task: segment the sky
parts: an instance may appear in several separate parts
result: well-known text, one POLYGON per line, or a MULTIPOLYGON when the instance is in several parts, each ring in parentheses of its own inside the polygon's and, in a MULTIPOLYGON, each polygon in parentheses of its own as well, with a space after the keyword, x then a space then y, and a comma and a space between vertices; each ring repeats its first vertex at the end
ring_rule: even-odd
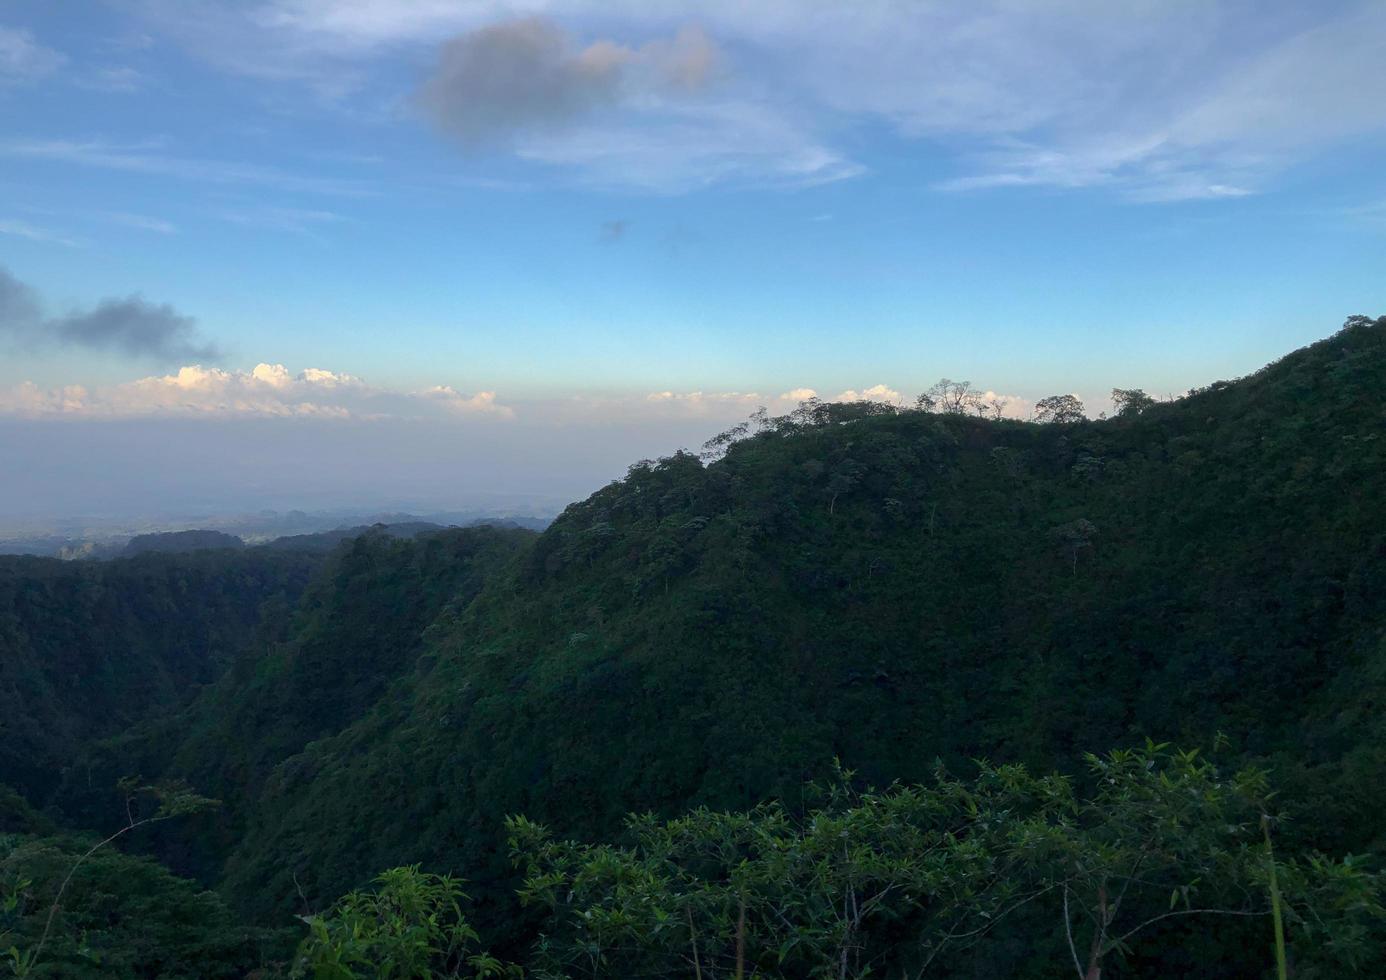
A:
POLYGON ((807 397, 908 402, 940 377, 966 378, 1023 417, 1040 396, 1075 392, 1095 415, 1114 386, 1165 396, 1242 374, 1333 331, 1348 314, 1386 312, 1386 8, 1381 2, 1106 2, 1082 0, 661 3, 656 0, 6 0, 0 4, 0 470, 0 519, 342 506, 448 508, 511 500, 555 509, 622 474, 629 463, 700 442, 763 404, 776 413, 807 397))

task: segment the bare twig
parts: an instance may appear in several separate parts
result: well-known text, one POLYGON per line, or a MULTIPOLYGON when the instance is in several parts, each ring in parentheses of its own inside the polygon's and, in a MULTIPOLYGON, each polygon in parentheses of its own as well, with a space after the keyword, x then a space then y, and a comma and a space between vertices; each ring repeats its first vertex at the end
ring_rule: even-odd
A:
POLYGON ((744 893, 740 898, 736 938, 736 967, 735 974, 736 980, 744 980, 745 948, 746 906, 744 893))
POLYGON ((1080 980, 1084 977, 1084 972, 1077 953, 1072 930, 1069 903, 1069 889, 1066 883, 1063 887, 1063 907, 1066 937, 1073 961, 1080 980))
POLYGON ((152 817, 136 821, 129 809, 129 803, 127 799, 127 814, 130 818, 130 822, 116 832, 93 846, 80 856, 69 870, 55 896, 48 913, 43 931, 30 959, 31 966, 37 963, 48 940, 55 917, 60 908, 62 898, 69 884, 82 864, 98 850, 138 827, 164 819, 164 817, 152 817))
POLYGON ((291 876, 297 892, 303 904, 304 917, 310 917, 312 914, 311 906, 302 886, 297 877, 296 871, 293 871, 291 876))
POLYGON ((1158 915, 1141 923, 1107 945, 1107 952, 1115 948, 1129 938, 1155 922, 1171 917, 1187 915, 1208 914, 1250 917, 1257 917, 1267 915, 1266 911, 1220 909, 1214 908, 1199 908, 1172 911, 1158 915))
POLYGON ((698 949, 697 938, 692 915, 691 905, 687 905, 686 909, 690 933, 690 940, 692 948, 694 972, 696 980, 701 980, 702 977, 698 949))

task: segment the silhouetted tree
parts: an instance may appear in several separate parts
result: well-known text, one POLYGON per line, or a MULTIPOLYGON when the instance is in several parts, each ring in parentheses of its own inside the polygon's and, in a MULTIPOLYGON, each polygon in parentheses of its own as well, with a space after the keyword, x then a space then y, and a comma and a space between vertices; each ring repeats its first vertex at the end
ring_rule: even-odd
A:
POLYGON ((1033 417, 1036 422, 1047 424, 1067 424, 1086 420, 1084 404, 1076 396, 1069 394, 1048 396, 1037 401, 1033 417))
POLYGON ((1113 388, 1111 394, 1115 417, 1130 417, 1140 414, 1155 404, 1155 400, 1141 389, 1127 389, 1113 388))
POLYGON ((916 399, 916 406, 923 411, 935 411, 945 414, 964 414, 973 409, 981 400, 981 394, 974 389, 969 381, 959 381, 943 378, 916 399))

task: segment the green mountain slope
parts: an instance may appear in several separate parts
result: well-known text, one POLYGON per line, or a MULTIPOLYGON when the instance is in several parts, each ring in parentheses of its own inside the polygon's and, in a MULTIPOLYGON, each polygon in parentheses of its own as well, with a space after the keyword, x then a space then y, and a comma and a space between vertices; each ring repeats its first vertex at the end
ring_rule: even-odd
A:
POLYGON ((217 881, 227 849, 243 842, 244 824, 274 767, 300 753, 310 742, 341 732, 381 700, 398 696, 391 686, 414 666, 431 626, 447 609, 470 602, 485 582, 534 538, 533 531, 484 527, 431 531, 404 538, 383 527, 342 543, 317 572, 294 609, 267 624, 260 641, 182 711, 162 716, 88 749, 79 778, 68 780, 61 794, 64 810, 79 826, 100 826, 120 809, 111 789, 123 774, 175 773, 226 804, 222 809, 152 835, 162 856, 180 871, 217 881))
POLYGON ((408 540, 389 534, 364 534, 348 543, 303 595, 284 642, 276 644, 267 656, 241 659, 226 678, 187 713, 195 728, 179 750, 178 762, 218 757, 215 771, 192 770, 215 790, 231 772, 241 772, 251 788, 256 788, 273 765, 315 739, 340 731, 370 708, 417 658, 427 628, 451 605, 465 605, 480 591, 485 580, 534 537, 530 532, 480 528, 429 532, 408 540), (228 751, 243 750, 246 755, 228 759, 228 751))
POLYGON ((695 803, 738 807, 775 794, 790 800, 836 756, 874 780, 921 778, 935 761, 983 755, 1069 769, 1077 751, 1151 736, 1198 743, 1225 732, 1245 756, 1270 761, 1281 785, 1314 808, 1287 831, 1340 853, 1379 842, 1379 809, 1386 800, 1386 740, 1380 710, 1386 686, 1386 323, 1362 321, 1239 382, 1223 383, 1125 419, 1046 426, 859 406, 822 406, 771 422, 709 465, 686 453, 643 466, 569 510, 467 603, 446 605, 417 648, 387 660, 399 683, 362 691, 353 679, 382 652, 349 636, 321 650, 307 681, 347 700, 339 730, 320 725, 320 704, 238 674, 209 701, 224 718, 293 719, 223 727, 226 736, 189 740, 170 771, 196 776, 213 770, 228 738, 256 772, 287 750, 284 726, 318 738, 276 764, 253 799, 225 864, 225 887, 243 905, 263 914, 333 897, 385 866, 417 862, 473 877, 484 912, 522 929, 499 900, 508 871, 498 839, 503 815, 522 811, 566 834, 611 835, 630 809, 677 813, 695 803))
POLYGON ((66 562, 45 558, 0 556, 0 780, 42 802, 85 744, 183 704, 198 686, 219 678, 238 653, 252 646, 267 603, 288 609, 296 601, 319 559, 309 555, 248 550, 175 555, 150 554, 107 562, 66 562))

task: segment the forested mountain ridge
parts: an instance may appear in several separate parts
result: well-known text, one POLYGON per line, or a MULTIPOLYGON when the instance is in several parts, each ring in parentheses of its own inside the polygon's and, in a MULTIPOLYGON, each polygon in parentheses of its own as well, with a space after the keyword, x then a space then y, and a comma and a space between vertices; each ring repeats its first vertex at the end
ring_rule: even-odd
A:
MULTIPOLYGON (((1382 389, 1386 381, 1386 321, 1354 321, 1342 332, 1243 379, 1108 421, 1042 425, 857 405, 819 405, 762 425, 709 464, 687 453, 633 467, 628 477, 573 505, 469 603, 448 606, 400 683, 359 719, 277 764, 246 815, 246 831, 226 856, 224 887, 257 915, 333 897, 385 866, 416 862, 467 873, 484 902, 507 891, 499 818, 519 811, 588 838, 612 833, 628 810, 678 813, 691 805, 740 806, 772 795, 791 799, 836 756, 875 781, 922 778, 937 757, 953 763, 975 754, 1069 768, 1082 750, 1155 736, 1203 744, 1222 731, 1247 758, 1264 760, 1313 812, 1290 832, 1338 852, 1379 844, 1386 739, 1379 709, 1386 680, 1386 497, 1382 389)), ((197 774, 214 749, 181 749, 171 774, 197 774)), ((260 696, 246 686, 218 691, 227 704, 260 696)))
POLYGON ((0 556, 0 783, 7 782, 41 802, 85 745, 182 704, 197 687, 219 678, 239 652, 252 646, 268 603, 288 609, 296 602, 319 559, 303 554, 275 554, 251 550, 174 555, 152 554, 100 563, 72 563, 49 558, 0 556))
MULTIPOLYGON (((1203 745, 1223 735, 1241 760, 1265 763, 1288 802, 1280 841, 1340 853, 1382 850, 1380 812, 1386 797, 1386 403, 1386 320, 1352 319, 1343 331, 1237 382, 1219 383, 1170 403, 1136 402, 1115 419, 1037 424, 866 404, 815 404, 729 432, 704 459, 687 453, 635 465, 627 476, 570 507, 542 535, 480 527, 401 541, 369 535, 337 550, 293 609, 267 618, 255 645, 191 705, 91 748, 81 780, 67 779, 59 800, 80 825, 100 826, 117 776, 181 777, 225 806, 163 827, 155 851, 181 872, 198 874, 257 924, 283 925, 397 864, 465 874, 486 934, 512 952, 528 946, 536 920, 516 912, 504 817, 521 812, 563 835, 612 840, 631 810, 676 816, 695 806, 742 808, 773 797, 796 809, 806 780, 830 774, 835 757, 873 783, 927 780, 937 759, 960 768, 973 756, 1028 763, 1036 771, 1082 771, 1082 752, 1155 738, 1203 745)), ((1207 975, 1239 975, 1232 940, 1199 948, 1207 975)), ((1020 924, 1000 962, 1021 963, 1034 941, 1020 924)))
POLYGON ((97 824, 113 807, 111 788, 122 774, 178 775, 227 805, 187 828, 175 829, 176 839, 165 853, 180 870, 217 881, 226 849, 242 838, 244 820, 272 770, 312 741, 342 731, 371 708, 414 663, 429 628, 447 608, 468 603, 490 577, 534 538, 533 531, 480 526, 400 534, 380 526, 341 543, 306 587, 296 607, 266 622, 258 645, 245 651, 214 684, 181 710, 162 716, 88 751, 81 779, 69 779, 62 792, 64 809, 81 825, 97 824))
POLYGON ((245 543, 240 537, 219 531, 194 529, 179 531, 141 534, 132 537, 122 550, 121 555, 127 557, 150 552, 163 553, 183 553, 202 550, 239 549, 245 547, 245 543))
POLYGON ((488 579, 535 537, 532 532, 484 527, 423 532, 408 538, 386 532, 362 534, 340 548, 327 573, 311 583, 286 629, 284 639, 263 656, 241 658, 226 677, 185 713, 196 728, 179 748, 179 759, 197 760, 217 755, 238 742, 263 754, 242 764, 254 790, 273 766, 315 739, 340 731, 370 708, 399 676, 411 668, 425 640, 424 633, 448 609, 470 603, 488 579), (238 735, 246 730, 258 733, 255 742, 238 735))

